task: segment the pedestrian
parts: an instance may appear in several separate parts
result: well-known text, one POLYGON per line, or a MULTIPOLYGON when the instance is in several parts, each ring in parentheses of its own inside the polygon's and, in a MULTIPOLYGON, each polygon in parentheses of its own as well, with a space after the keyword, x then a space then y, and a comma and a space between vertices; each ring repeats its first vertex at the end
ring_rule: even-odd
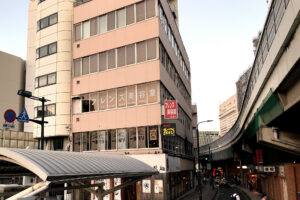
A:
POLYGON ((266 194, 262 194, 262 196, 261 200, 268 200, 267 195, 266 194))

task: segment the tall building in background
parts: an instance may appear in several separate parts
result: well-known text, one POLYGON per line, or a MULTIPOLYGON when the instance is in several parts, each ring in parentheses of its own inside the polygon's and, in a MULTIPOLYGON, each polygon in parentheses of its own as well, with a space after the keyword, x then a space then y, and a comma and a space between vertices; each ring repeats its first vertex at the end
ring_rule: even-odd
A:
POLYGON ((222 136, 230 130, 230 129, 234 124, 238 116, 237 97, 236 93, 235 95, 234 95, 225 101, 221 104, 220 103, 219 110, 220 129, 220 136, 222 136))
MULTIPOLYGON (((15 110, 17 117, 24 107, 24 98, 17 95, 18 89, 24 89, 25 85, 25 62, 22 58, 0 51, 0 82, 1 80, 0 89, 1 93, 0 98, 0 111, 1 115, 0 118, 0 122, 1 130, 4 123, 5 123, 4 114, 6 110, 10 109, 15 110)), ((18 122, 15 120, 14 124, 15 128, 9 130, 16 131, 23 131, 23 124, 18 122)))
MULTIPOLYGON (((35 80, 35 84, 29 85, 26 89, 33 91, 36 96, 43 96, 51 101, 47 102, 47 112, 45 120, 49 122, 45 129, 47 149, 60 149, 67 145, 69 136, 72 151, 93 151, 109 154, 122 154, 134 157, 145 162, 159 170, 160 174, 142 181, 135 186, 128 187, 120 193, 113 194, 115 199, 125 199, 124 195, 135 196, 139 199, 174 199, 180 196, 193 187, 193 179, 194 159, 192 149, 192 117, 190 69, 189 59, 178 29, 178 0, 81 0, 73 2, 72 0, 58 0, 54 2, 50 0, 31 0, 29 8, 28 42, 28 68, 32 71, 27 75, 27 80, 35 80), (176 100, 178 105, 178 119, 164 120, 163 104, 165 100, 176 100), (176 126, 176 132, 174 137, 163 136, 161 132, 161 125, 170 123, 176 126), (150 189, 144 187, 150 184, 150 189)), ((108 188, 127 180, 121 179, 106 180, 108 188)), ((35 103, 35 117, 39 118, 41 114, 39 104, 35 103)), ((33 127, 35 137, 39 137, 40 129, 37 125, 33 127)), ((77 197, 82 200, 84 193, 76 190, 77 197)))
MULTIPOLYGON (((45 121, 49 122, 45 125, 45 149, 54 150, 65 149, 68 144, 68 138, 70 133, 71 89, 72 44, 72 32, 73 0, 59 0, 55 1, 47 0, 31 0, 29 5, 28 24, 27 70, 26 79, 26 90, 32 91, 34 96, 43 97, 51 101, 46 101, 45 112, 45 121)), ((26 105, 31 118, 41 119, 41 108, 41 103, 30 99, 26 99, 26 105)), ((25 127, 25 131, 34 131, 34 138, 40 138, 40 134, 41 130, 40 125, 30 123, 25 127)))

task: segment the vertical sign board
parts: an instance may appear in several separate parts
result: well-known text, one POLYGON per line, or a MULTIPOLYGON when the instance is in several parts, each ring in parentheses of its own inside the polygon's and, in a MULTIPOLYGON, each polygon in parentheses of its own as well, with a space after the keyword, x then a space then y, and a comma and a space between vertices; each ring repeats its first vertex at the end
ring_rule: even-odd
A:
POLYGON ((175 100, 165 100, 164 103, 164 114, 165 112, 164 118, 167 119, 178 119, 178 114, 177 101, 175 100))
POLYGON ((257 164, 262 164, 263 162, 263 160, 262 149, 256 149, 256 154, 257 164))

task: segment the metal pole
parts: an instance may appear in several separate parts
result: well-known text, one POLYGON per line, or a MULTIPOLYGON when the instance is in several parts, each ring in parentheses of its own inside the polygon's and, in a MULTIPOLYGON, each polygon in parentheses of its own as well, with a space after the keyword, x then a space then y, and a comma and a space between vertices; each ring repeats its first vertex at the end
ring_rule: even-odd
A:
POLYGON ((46 98, 42 97, 42 115, 41 130, 41 150, 44 150, 44 125, 45 109, 45 99, 46 98))
POLYGON ((199 193, 199 200, 202 200, 202 191, 201 180, 200 165, 200 155, 199 140, 199 136, 198 125, 196 130, 197 132, 197 163, 198 167, 197 172, 198 181, 199 193))

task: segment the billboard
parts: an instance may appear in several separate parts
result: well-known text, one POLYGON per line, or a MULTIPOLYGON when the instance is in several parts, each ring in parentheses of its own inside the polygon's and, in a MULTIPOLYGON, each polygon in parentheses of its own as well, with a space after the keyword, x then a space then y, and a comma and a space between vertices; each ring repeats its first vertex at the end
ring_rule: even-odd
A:
POLYGON ((167 119, 178 119, 178 114, 177 101, 175 100, 165 100, 164 103, 164 115, 165 113, 164 118, 167 119))
POLYGON ((176 124, 174 123, 170 123, 166 124, 162 124, 162 135, 165 136, 175 136, 176 132, 176 124))

